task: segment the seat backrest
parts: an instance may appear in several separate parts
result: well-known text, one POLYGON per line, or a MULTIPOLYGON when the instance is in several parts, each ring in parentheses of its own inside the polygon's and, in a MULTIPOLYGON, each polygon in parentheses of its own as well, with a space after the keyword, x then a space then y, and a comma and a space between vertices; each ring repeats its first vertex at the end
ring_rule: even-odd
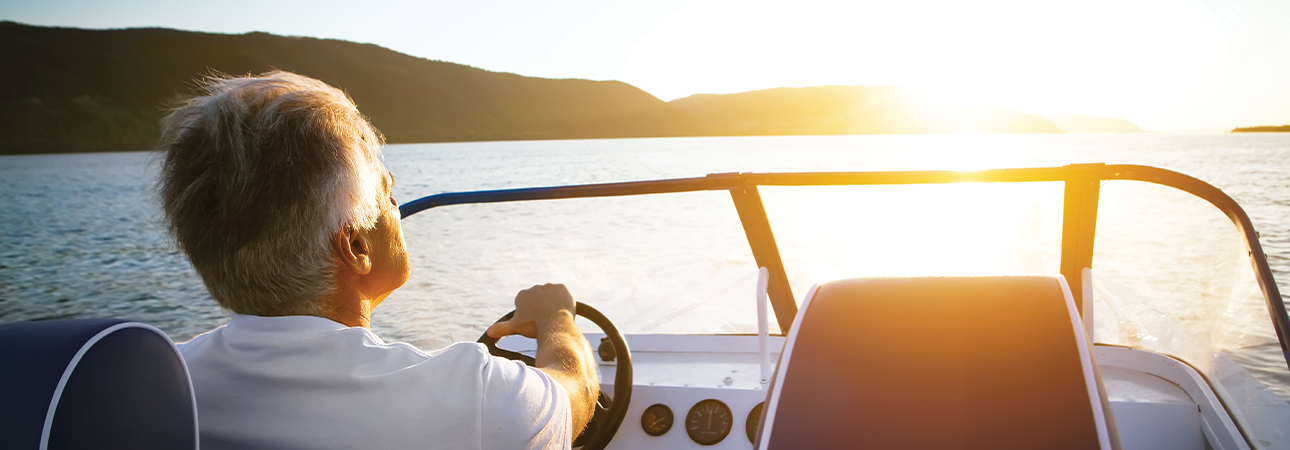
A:
POLYGON ((0 436, 4 436, 3 448, 24 449, 196 449, 199 442, 195 399, 186 365, 174 345, 164 333, 149 325, 113 319, 84 319, 23 322, 0 325, 0 418, 0 436))
POLYGON ((1016 276, 1002 277, 874 278, 836 281, 817 287, 801 305, 773 380, 756 448, 870 448, 1111 449, 1112 436, 1104 392, 1099 388, 1090 349, 1067 285, 1062 277, 1016 276))

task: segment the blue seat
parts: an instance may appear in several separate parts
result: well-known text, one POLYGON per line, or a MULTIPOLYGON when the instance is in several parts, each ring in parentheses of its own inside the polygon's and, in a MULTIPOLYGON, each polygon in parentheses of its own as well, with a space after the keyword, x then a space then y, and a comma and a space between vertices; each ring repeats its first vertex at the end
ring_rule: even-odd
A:
POLYGON ((872 278, 835 281, 819 286, 801 305, 771 385, 757 441, 758 449, 849 448, 1113 449, 1119 447, 1105 392, 1101 385, 1091 350, 1064 279, 1050 276, 1013 276, 1005 277, 872 278))
POLYGON ((113 319, 81 319, 23 322, 0 325, 0 418, 0 434, 5 449, 197 449, 198 431, 195 400, 186 365, 174 345, 164 333, 146 324, 113 319))

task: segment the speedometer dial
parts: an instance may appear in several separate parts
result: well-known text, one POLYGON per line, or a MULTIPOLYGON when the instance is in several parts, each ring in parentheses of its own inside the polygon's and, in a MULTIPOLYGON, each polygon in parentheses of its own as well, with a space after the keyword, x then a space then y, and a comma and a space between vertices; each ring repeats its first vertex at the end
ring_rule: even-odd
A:
POLYGON ((691 408, 686 418, 685 427, 688 435, 695 442, 702 445, 713 445, 722 441, 730 433, 733 422, 733 416, 728 406, 716 399, 707 399, 698 403, 691 408))

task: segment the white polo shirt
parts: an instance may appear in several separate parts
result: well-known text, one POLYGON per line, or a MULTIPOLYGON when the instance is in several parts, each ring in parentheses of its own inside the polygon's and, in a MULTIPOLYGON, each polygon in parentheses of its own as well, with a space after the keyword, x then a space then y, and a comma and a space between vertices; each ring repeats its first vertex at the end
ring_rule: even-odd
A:
POLYGON ((352 328, 330 320, 311 316, 264 317, 235 315, 232 322, 178 345, 191 373, 197 402, 201 444, 204 450, 241 448, 286 449, 568 449, 571 441, 571 418, 569 398, 561 386, 547 374, 523 364, 489 355, 481 344, 459 343, 427 353, 403 343, 387 344, 366 328, 352 328))

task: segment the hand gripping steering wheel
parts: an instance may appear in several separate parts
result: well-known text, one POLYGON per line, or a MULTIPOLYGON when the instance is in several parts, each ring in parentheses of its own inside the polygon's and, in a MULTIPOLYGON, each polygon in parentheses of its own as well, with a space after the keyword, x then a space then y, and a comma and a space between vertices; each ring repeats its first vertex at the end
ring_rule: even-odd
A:
MULTIPOLYGON (((583 433, 571 445, 576 448, 580 447, 584 450, 601 450, 606 447, 625 418, 630 400, 632 387, 632 368, 630 352, 623 336, 609 319, 597 310, 579 301, 576 305, 576 314, 586 318, 602 329, 614 349, 617 363, 614 384, 614 392, 613 401, 600 391, 593 415, 583 433)), ((497 347, 498 339, 490 337, 486 332, 476 341, 485 345, 492 355, 519 361, 531 366, 535 365, 534 358, 497 347)), ((511 319, 516 311, 512 310, 497 321, 501 322, 511 319)))

